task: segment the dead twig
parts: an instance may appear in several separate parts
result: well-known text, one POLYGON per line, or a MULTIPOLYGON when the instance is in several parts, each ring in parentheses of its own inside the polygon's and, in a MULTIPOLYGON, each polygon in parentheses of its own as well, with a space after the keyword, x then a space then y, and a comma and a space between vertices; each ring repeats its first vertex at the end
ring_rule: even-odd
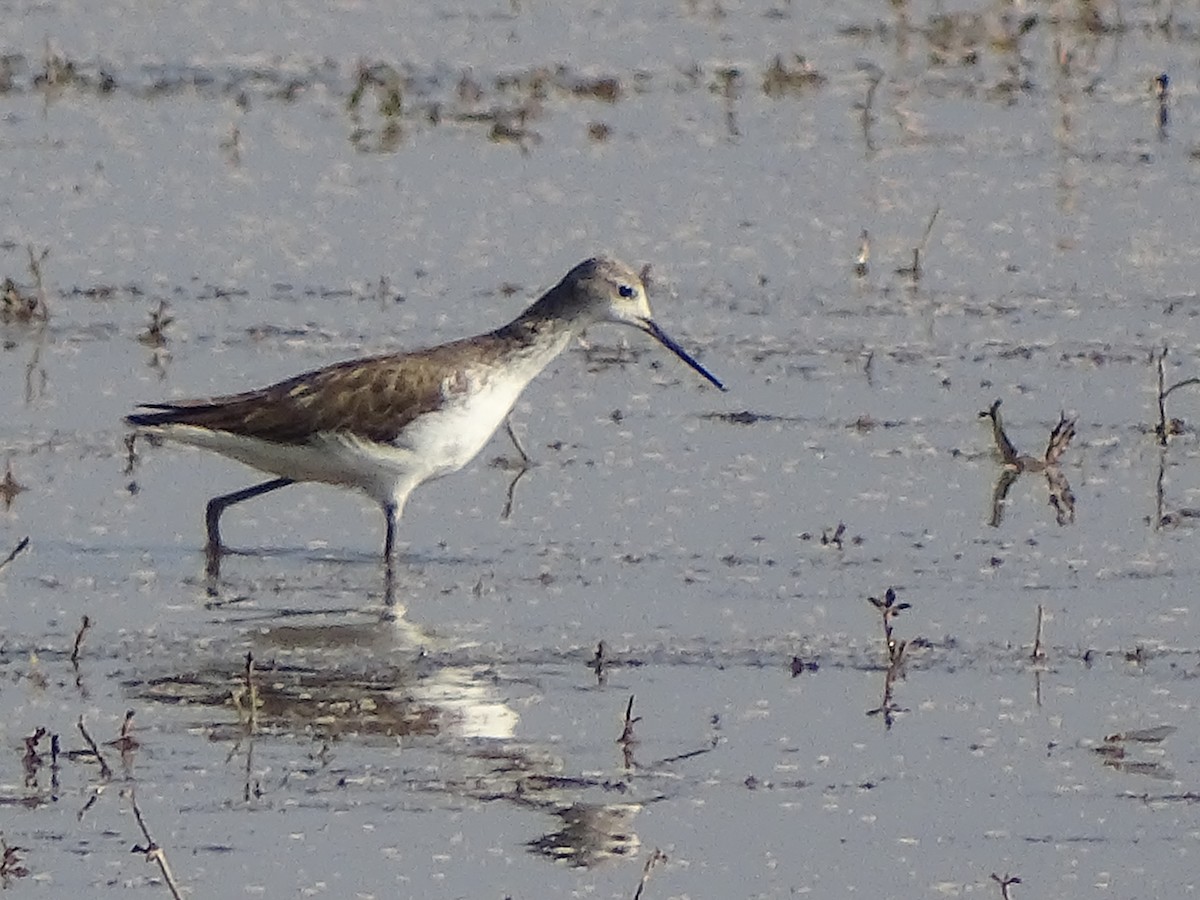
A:
POLYGON ((854 272, 857 277, 862 278, 868 274, 869 269, 870 247, 869 235, 867 229, 863 229, 860 236, 859 248, 855 259, 854 272))
POLYGON ((898 640, 894 637, 892 621, 900 612, 911 608, 911 604, 898 602, 894 589, 889 587, 883 599, 868 597, 869 602, 881 613, 884 631, 887 660, 883 697, 879 706, 867 712, 869 716, 882 714, 886 728, 891 729, 896 713, 906 711, 895 704, 893 700, 893 691, 895 683, 902 675, 909 641, 898 640))
POLYGON ((1043 648, 1043 636, 1044 610, 1042 604, 1038 604, 1037 609, 1035 636, 1031 658, 1032 660, 1037 661, 1044 659, 1046 655, 1043 648))
POLYGON ((1157 113, 1157 122, 1159 140, 1166 140, 1168 136, 1168 127, 1170 120, 1169 106, 1170 98, 1170 79, 1168 74, 1164 72, 1155 77, 1152 81, 1152 89, 1158 104, 1157 113))
POLYGON ((1169 395, 1180 388, 1200 384, 1200 378, 1195 377, 1185 379, 1170 386, 1165 386, 1165 360, 1169 351, 1169 347, 1165 346, 1157 357, 1157 401, 1159 420, 1155 427, 1155 432, 1161 446, 1166 447, 1170 436, 1183 433, 1186 426, 1182 419, 1174 418, 1168 420, 1166 410, 1166 400, 1169 395))
POLYGON ((896 643, 893 637, 893 627, 891 622, 903 611, 911 608, 911 604, 904 602, 897 603, 897 596, 893 588, 889 587, 885 593, 884 599, 869 596, 868 600, 881 614, 885 638, 885 644, 888 650, 889 660, 894 656, 896 643))
POLYGON ((3 561, 0 561, 0 572, 9 565, 20 553, 26 549, 29 544, 30 538, 26 536, 18 542, 16 546, 7 556, 3 561))
POLYGON ((865 147, 869 153, 873 153, 877 148, 871 132, 876 119, 873 109, 875 97, 878 88, 885 76, 884 71, 873 63, 867 62, 860 62, 857 66, 858 70, 864 72, 867 77, 867 90, 863 101, 855 104, 855 108, 859 111, 861 128, 865 147))
POLYGON ((0 498, 3 502, 6 510, 10 509, 13 502, 17 496, 27 490, 25 486, 16 481, 13 475, 11 460, 6 462, 6 470, 4 479, 0 483, 0 498))
POLYGON ((246 761, 244 770, 243 801, 249 803, 252 797, 261 796, 261 788, 253 779, 253 762, 254 740, 258 727, 257 711, 260 705, 256 679, 253 653, 248 651, 245 660, 243 685, 233 692, 233 704, 238 711, 239 719, 244 721, 246 732, 244 738, 239 738, 231 748, 226 758, 227 765, 242 748, 244 739, 246 746, 246 761))
POLYGON ((592 659, 589 663, 597 679, 598 686, 603 686, 607 677, 606 669, 605 642, 599 641, 594 655, 592 659))
POLYGON ((896 270, 897 274, 908 276, 914 284, 920 281, 923 273, 921 258, 935 223, 940 213, 940 206, 937 206, 932 213, 919 243, 913 248, 911 265, 907 267, 902 267, 896 270))
POLYGON ((794 678, 806 672, 815 672, 819 670, 819 663, 814 660, 804 660, 800 656, 794 655, 791 660, 790 669, 792 677, 794 678))
POLYGON ((23 848, 9 845, 0 837, 0 879, 6 887, 11 879, 25 877, 30 874, 29 869, 23 865, 18 853, 27 851, 23 848))
POLYGON ((11 278, 5 278, 0 287, 0 322, 13 322, 25 324, 36 322, 43 324, 48 320, 49 316, 42 270, 42 264, 48 256, 50 251, 47 247, 38 254, 31 245, 27 245, 29 268, 34 283, 32 292, 25 291, 11 278))
POLYGON ((258 721, 257 723, 258 693, 255 678, 254 662, 252 652, 248 651, 246 655, 244 674, 246 695, 249 707, 248 718, 248 728, 251 735, 257 733, 258 721))
POLYGON ((826 529, 822 531, 821 546, 834 546, 839 550, 844 549, 844 536, 846 531, 846 527, 844 523, 839 522, 831 534, 826 529))
POLYGON ((641 720, 641 716, 635 718, 632 713, 634 702, 634 695, 631 695, 626 708, 622 733, 616 742, 622 746, 625 768, 630 769, 634 767, 634 761, 632 756, 633 748, 638 742, 634 734, 634 725, 641 720))
POLYGON ((1050 435, 1044 455, 1041 459, 1020 454, 1005 432, 999 410, 1001 402, 998 398, 988 409, 980 412, 978 417, 990 419, 995 443, 1004 464, 993 490, 990 526, 998 527, 1003 519, 1004 505, 1009 491, 1019 475, 1025 472, 1041 472, 1046 476, 1048 491, 1048 503, 1056 510, 1056 522, 1061 526, 1075 521, 1075 498, 1068 480, 1060 467, 1060 462, 1076 433, 1076 418, 1069 418, 1062 412, 1050 435))
POLYGON ((990 877, 994 881, 999 885, 1001 893, 1002 900, 1011 900, 1009 892, 1010 885, 1021 884, 1020 877, 1007 875, 1002 876, 992 873, 990 877))
POLYGON ((83 639, 86 633, 90 629, 91 625, 89 616, 84 614, 81 619, 81 623, 75 637, 72 652, 70 658, 72 665, 77 669, 80 657, 83 639))
POLYGON ((159 867, 165 882, 175 900, 182 900, 182 894, 172 872, 164 851, 152 838, 136 800, 135 789, 129 788, 128 795, 134 815, 146 842, 145 846, 137 845, 131 848, 131 852, 144 853, 148 861, 154 861, 159 867))
POLYGON ((1005 465, 1019 466, 1019 457, 1015 447, 1005 432, 999 412, 1002 400, 997 398, 988 409, 979 413, 979 418, 990 418, 994 441, 1005 465))
POLYGON ((641 721, 641 717, 633 717, 632 712, 634 703, 635 695, 631 695, 628 702, 624 718, 624 726, 621 736, 617 739, 617 743, 624 745, 629 745, 637 742, 633 732, 633 727, 637 722, 641 721))
POLYGON ((248 742, 246 754, 246 761, 244 769, 243 802, 249 804, 252 797, 256 798, 262 796, 262 792, 261 783, 254 781, 252 776, 253 770, 253 759, 254 741, 252 737, 248 742))
MULTIPOLYGON (((252 737, 258 731, 257 712, 259 703, 255 675, 254 661, 252 652, 247 651, 243 673, 243 684, 232 691, 231 700, 238 713, 239 719, 245 726, 246 734, 252 737)), ((232 759, 240 746, 240 739, 231 751, 226 761, 232 759)))
POLYGON ((50 248, 46 247, 37 253, 32 245, 26 245, 28 257, 30 274, 33 279, 38 301, 40 305, 42 320, 48 319, 48 305, 46 301, 47 295, 44 283, 42 265, 49 256, 50 248))
POLYGON ((1076 420, 1067 418, 1064 413, 1060 411, 1060 420, 1052 430, 1044 456, 1044 463, 1046 467, 1056 467, 1075 435, 1076 420))
POLYGON ((645 888, 654 867, 665 863, 669 860, 666 854, 656 847, 644 865, 640 881, 632 900, 641 900, 645 888))
MULTIPOLYGON (((136 448, 137 438, 137 432, 132 431, 124 438, 124 444, 126 451, 126 464, 122 475, 129 476, 133 474, 139 459, 136 448)), ((136 482, 132 482, 130 488, 130 493, 137 493, 136 482)))
POLYGON ((25 776, 25 783, 27 788, 31 788, 36 784, 37 774, 43 762, 42 755, 38 749, 38 745, 48 732, 44 727, 38 727, 33 734, 28 736, 24 739, 25 747, 25 753, 22 760, 25 776))
POLYGON ((132 721, 135 714, 135 710, 127 710, 122 725, 119 737, 110 742, 106 742, 106 746, 115 747, 123 756, 128 753, 138 748, 140 744, 132 734, 132 721))
POLYGON ((156 349, 164 347, 168 340, 165 332, 167 327, 174 322, 174 317, 168 314, 169 306, 165 300, 160 299, 158 307, 150 313, 150 319, 146 328, 137 336, 137 340, 144 345, 156 349))
POLYGON ((105 780, 110 779, 113 773, 111 769, 101 753, 95 741, 85 727, 83 717, 81 714, 77 724, 79 730, 85 742, 88 746, 90 753, 95 757, 99 764, 101 778, 105 780))

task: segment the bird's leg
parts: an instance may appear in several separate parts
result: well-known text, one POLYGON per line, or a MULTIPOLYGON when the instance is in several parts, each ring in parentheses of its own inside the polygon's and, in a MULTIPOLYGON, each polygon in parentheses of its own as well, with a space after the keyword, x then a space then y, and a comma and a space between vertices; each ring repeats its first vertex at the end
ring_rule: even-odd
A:
POLYGON ((508 435, 519 455, 521 459, 522 469, 526 469, 532 465, 532 460, 517 437, 512 427, 510 415, 505 418, 505 428, 508 435))
POLYGON ((520 462, 515 468, 516 473, 508 486, 506 502, 501 515, 501 520, 507 520, 511 515, 513 507, 517 483, 527 474, 533 464, 532 460, 517 437, 512 427, 510 415, 505 420, 505 429, 516 450, 520 457, 520 462))
POLYGON ((206 521, 207 539, 206 552, 209 558, 209 564, 212 569, 214 559, 218 559, 222 551, 219 529, 219 521, 222 514, 227 507, 245 500, 251 499, 274 490, 293 484, 293 480, 288 478, 277 478, 242 490, 212 498, 208 503, 206 509, 206 521))
POLYGON ((395 604, 395 579, 394 568, 392 560, 390 558, 385 562, 383 606, 392 608, 395 604))
POLYGON ((394 604, 394 557, 395 533, 401 511, 401 505, 393 500, 382 505, 385 518, 385 540, 384 549, 385 583, 384 600, 386 607, 394 604))
POLYGON ((220 568, 221 558, 219 549, 208 546, 206 550, 206 563, 205 567, 206 585, 206 594, 211 598, 219 597, 220 568))
POLYGON ((385 533, 384 560, 390 564, 393 554, 395 539, 395 533, 400 513, 398 504, 394 500, 383 504, 386 529, 385 533))

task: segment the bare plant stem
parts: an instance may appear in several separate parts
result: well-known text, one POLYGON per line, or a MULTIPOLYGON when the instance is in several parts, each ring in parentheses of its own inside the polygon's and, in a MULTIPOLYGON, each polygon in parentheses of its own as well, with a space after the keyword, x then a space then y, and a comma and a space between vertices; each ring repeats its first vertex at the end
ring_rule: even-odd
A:
POLYGON ((27 536, 22 539, 3 561, 0 561, 0 570, 2 570, 8 565, 23 551, 27 548, 30 538, 27 536))
POLYGON ((668 858, 666 854, 656 847, 645 863, 639 885, 634 894, 633 900, 641 900, 643 892, 650 877, 652 870, 656 865, 665 864, 668 858))
POLYGON ((110 779, 112 775, 112 771, 100 751, 98 746, 85 727, 83 718, 81 715, 78 721, 78 728, 85 742, 99 763, 101 778, 106 780, 110 779))
POLYGON ((249 703, 248 722, 249 734, 254 735, 257 731, 257 719, 258 697, 256 683, 254 677, 254 663, 252 653, 248 651, 246 655, 245 676, 248 705, 249 703))
POLYGON ((1169 348, 1165 345, 1157 358, 1157 378, 1158 386, 1157 399, 1159 418, 1155 430, 1161 446, 1166 446, 1171 434, 1178 433, 1175 422, 1168 420, 1166 412, 1166 400, 1169 395, 1179 388, 1195 385, 1200 385, 1200 378, 1196 377, 1185 379, 1170 386, 1165 386, 1165 361, 1169 348))
POLYGON ((145 846, 136 845, 132 848, 133 852, 144 853, 148 861, 153 861, 158 865, 167 886, 175 900, 182 900, 182 894, 172 872, 164 851, 152 838, 136 800, 135 791, 131 787, 128 794, 134 815, 146 842, 145 846))
POLYGON ((634 717, 632 713, 634 701, 634 695, 630 695, 625 714, 622 735, 616 740, 622 749, 624 765, 627 770, 634 768, 633 749, 637 742, 634 732, 634 725, 641 720, 641 717, 634 717))
POLYGON ((76 634, 70 659, 73 665, 77 667, 81 653, 81 649, 84 636, 91 626, 89 615, 84 614, 81 620, 81 624, 76 634))
POLYGON ((999 885, 1001 893, 1002 900, 1011 900, 1009 892, 1009 888, 1015 884, 1021 884, 1021 879, 1016 876, 1011 876, 1007 875, 1001 876, 992 873, 990 878, 999 885))

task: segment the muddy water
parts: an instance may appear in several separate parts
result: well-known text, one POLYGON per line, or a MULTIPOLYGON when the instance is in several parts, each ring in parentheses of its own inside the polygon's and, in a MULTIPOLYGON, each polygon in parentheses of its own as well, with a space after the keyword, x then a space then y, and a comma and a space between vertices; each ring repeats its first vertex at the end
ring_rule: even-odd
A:
POLYGON ((1166 401, 1183 430, 1159 447, 1156 361, 1164 345, 1166 386, 1200 376, 1191 67, 1200 13, 1151 3, 1120 6, 684 4, 516 4, 386 11, 294 5, 282 22, 256 9, 28 6, 4 16, 0 107, 0 274, 15 282, 3 324, 0 444, 6 466, 1 553, 31 541, 2 571, 0 837, 20 849, 3 870, 12 886, 47 897, 110 890, 167 895, 133 811, 134 800, 181 887, 196 896, 633 896, 678 897, 1001 895, 995 876, 1020 876, 1012 894, 1178 896, 1195 885, 1195 620, 1198 389, 1184 385, 1166 401), (512 488, 503 436, 463 473, 416 492, 406 513, 395 604, 382 603, 380 514, 362 497, 298 486, 230 512, 225 529, 234 547, 214 587, 204 580, 201 515, 207 497, 253 483, 254 473, 201 453, 142 445, 130 460, 120 419, 139 401, 236 390, 358 354, 443 341, 502 323, 579 259, 602 250, 651 267, 658 320, 733 389, 721 396, 638 336, 598 327, 526 392, 514 422, 537 464, 512 488), (1006 470, 984 412, 997 400, 1015 451, 1041 461, 1062 411, 1077 429, 1053 473, 1006 470), (891 586, 904 609, 887 618, 872 602, 891 586), (864 229, 871 247, 865 273, 854 271, 864 229))

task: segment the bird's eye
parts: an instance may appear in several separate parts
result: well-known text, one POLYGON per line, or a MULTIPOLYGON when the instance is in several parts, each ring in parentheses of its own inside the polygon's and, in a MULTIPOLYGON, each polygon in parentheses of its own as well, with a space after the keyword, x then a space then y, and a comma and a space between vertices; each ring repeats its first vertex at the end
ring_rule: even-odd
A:
POLYGON ((636 289, 628 284, 621 284, 618 288, 618 292, 621 297, 628 299, 634 297, 636 294, 636 289))

